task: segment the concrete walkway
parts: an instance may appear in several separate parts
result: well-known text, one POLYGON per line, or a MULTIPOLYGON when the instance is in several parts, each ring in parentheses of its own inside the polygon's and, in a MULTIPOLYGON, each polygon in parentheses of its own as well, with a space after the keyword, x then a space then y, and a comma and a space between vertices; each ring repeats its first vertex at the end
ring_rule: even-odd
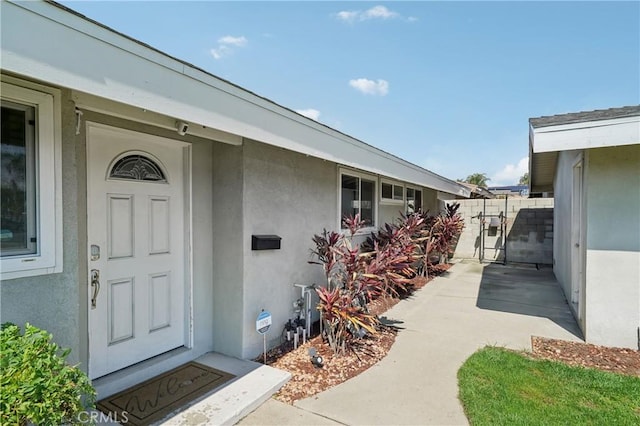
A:
POLYGON ((486 345, 494 345, 517 349, 530 349, 530 339, 532 335, 580 341, 580 332, 550 268, 542 269, 461 262, 453 266, 448 273, 434 280, 409 299, 402 301, 385 314, 390 319, 402 321, 397 340, 386 358, 357 377, 313 397, 299 401, 293 407, 271 399, 241 421, 240 425, 301 425, 324 424, 370 425, 455 425, 468 424, 457 396, 457 371, 464 361, 478 349, 486 345))

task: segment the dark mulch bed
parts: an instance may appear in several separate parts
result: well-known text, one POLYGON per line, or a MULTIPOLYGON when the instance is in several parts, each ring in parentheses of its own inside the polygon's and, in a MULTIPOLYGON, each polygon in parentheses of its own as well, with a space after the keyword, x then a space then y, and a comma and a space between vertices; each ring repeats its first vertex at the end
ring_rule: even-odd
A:
MULTIPOLYGON (((397 330, 392 327, 382 327, 376 335, 369 335, 358 341, 353 350, 342 356, 334 356, 332 351, 322 340, 318 333, 317 323, 313 330, 311 339, 294 350, 290 346, 284 345, 270 350, 267 354, 267 364, 292 373, 292 378, 274 397, 279 400, 291 404, 295 401, 312 396, 349 379, 361 373, 385 357, 395 340, 397 330), (323 368, 316 368, 311 362, 309 351, 313 347, 324 360, 323 368)), ((379 316, 403 299, 410 296, 415 291, 425 286, 433 278, 415 277, 406 292, 395 297, 387 296, 374 300, 368 304, 369 313, 379 316)), ((446 271, 451 265, 440 266, 441 272, 446 271)), ((263 357, 258 357, 256 361, 263 362, 263 357)))
POLYGON ((578 366, 594 368, 607 371, 640 377, 640 351, 631 349, 607 347, 590 344, 538 337, 533 336, 532 339, 532 355, 534 358, 560 361, 573 366, 578 366))
POLYGON ((279 400, 291 404, 297 400, 312 396, 349 379, 359 374, 373 365, 386 356, 395 339, 396 333, 391 329, 384 329, 376 335, 360 340, 354 350, 343 356, 334 356, 330 348, 322 342, 321 337, 317 336, 295 350, 286 354, 272 364, 273 367, 288 371, 292 374, 292 378, 274 397, 279 400), (311 347, 315 348, 318 354, 324 358, 324 366, 320 368, 313 367, 308 351, 311 347))

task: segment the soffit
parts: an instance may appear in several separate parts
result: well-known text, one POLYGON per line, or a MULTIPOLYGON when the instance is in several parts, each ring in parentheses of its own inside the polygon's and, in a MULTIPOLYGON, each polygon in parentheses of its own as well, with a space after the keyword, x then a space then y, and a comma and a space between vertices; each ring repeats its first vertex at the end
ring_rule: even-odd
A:
POLYGON ((530 164, 530 192, 549 192, 553 191, 553 186, 556 168, 558 153, 556 152, 544 152, 546 153, 533 154, 530 164))

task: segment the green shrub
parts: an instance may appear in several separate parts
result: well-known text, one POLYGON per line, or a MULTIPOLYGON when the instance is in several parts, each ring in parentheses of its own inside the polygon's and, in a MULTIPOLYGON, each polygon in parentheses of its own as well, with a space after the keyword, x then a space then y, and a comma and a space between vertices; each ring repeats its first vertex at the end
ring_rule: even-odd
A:
POLYGON ((93 407, 96 395, 89 379, 77 366, 69 366, 65 360, 69 353, 69 349, 63 350, 51 341, 52 335, 27 323, 23 335, 18 326, 11 324, 3 324, 0 334, 0 425, 23 425, 29 422, 36 424, 48 424, 79 423, 78 413, 93 407))

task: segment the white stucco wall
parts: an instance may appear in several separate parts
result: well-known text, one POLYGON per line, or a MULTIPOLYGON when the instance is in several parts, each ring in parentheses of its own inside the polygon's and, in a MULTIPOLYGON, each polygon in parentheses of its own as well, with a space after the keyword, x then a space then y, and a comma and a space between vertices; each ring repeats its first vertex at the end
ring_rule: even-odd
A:
POLYGON ((243 318, 244 327, 242 331, 243 345, 242 358, 252 358, 262 353, 262 337, 255 331, 255 320, 262 308, 272 313, 273 325, 267 336, 269 346, 279 344, 282 330, 286 321, 293 316, 292 302, 300 296, 300 290, 294 287, 294 283, 325 283, 321 265, 309 265, 312 234, 321 233, 323 229, 334 230, 337 219, 337 164, 252 141, 246 140, 243 147, 244 190, 242 247, 245 260, 244 269, 243 318), (280 250, 251 251, 251 237, 251 235, 274 234, 282 237, 280 250))
POLYGON ((587 150, 586 197, 587 234, 586 277, 586 338, 588 342, 605 345, 626 347, 638 349, 638 329, 640 321, 640 144, 626 146, 587 150))

